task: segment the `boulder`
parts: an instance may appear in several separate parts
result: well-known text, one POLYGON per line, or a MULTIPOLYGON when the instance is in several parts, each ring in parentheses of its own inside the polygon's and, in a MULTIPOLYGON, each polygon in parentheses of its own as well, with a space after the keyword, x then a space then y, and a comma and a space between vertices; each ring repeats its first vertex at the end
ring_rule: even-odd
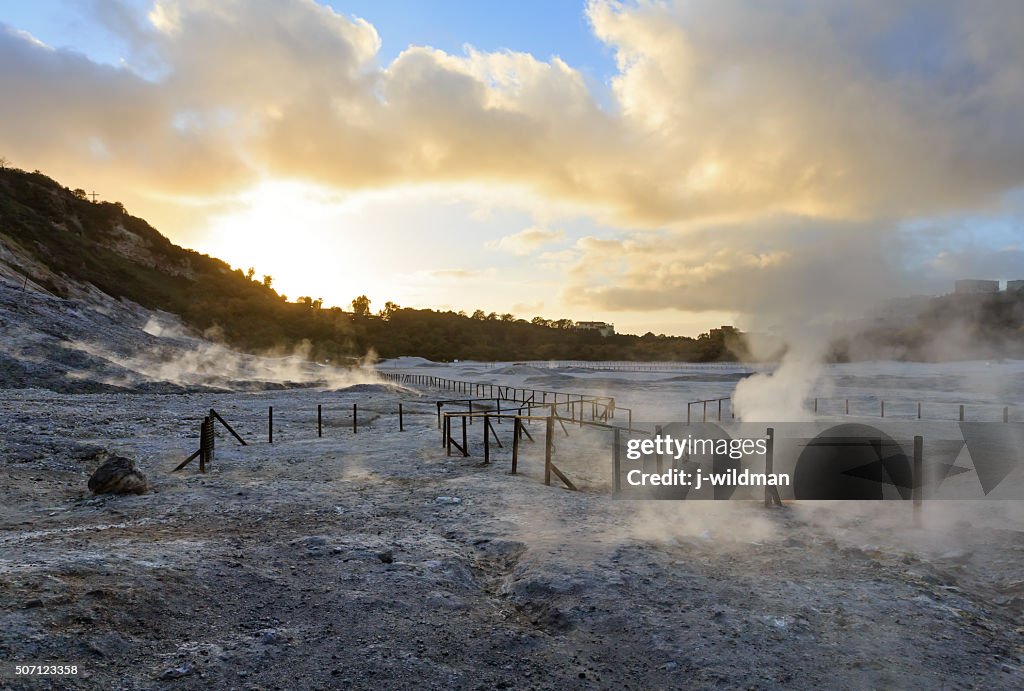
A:
POLYGON ((148 488, 148 483, 144 474, 137 468, 132 460, 124 457, 113 456, 93 473, 88 482, 89 489, 95 494, 144 494, 148 488))

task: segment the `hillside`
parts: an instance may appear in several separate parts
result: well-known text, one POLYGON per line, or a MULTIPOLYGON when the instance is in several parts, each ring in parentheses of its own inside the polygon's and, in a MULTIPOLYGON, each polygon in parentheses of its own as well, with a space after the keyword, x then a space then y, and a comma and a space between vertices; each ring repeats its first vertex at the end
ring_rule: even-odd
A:
MULTIPOLYGON (((676 360, 713 361, 728 357, 723 339, 705 335, 697 339, 679 337, 618 335, 611 337, 493 315, 476 319, 452 312, 406 309, 391 305, 385 314, 349 313, 336 307, 323 309, 318 301, 303 299, 290 303, 276 291, 220 260, 174 245, 144 220, 130 215, 120 203, 94 202, 38 172, 0 169, 0 276, 25 290, 64 300, 82 299, 98 292, 115 299, 130 301, 148 310, 159 310, 179 316, 197 334, 209 333, 227 345, 248 352, 291 352, 299 348, 312 360, 338 362, 374 351, 384 357, 415 355, 437 360, 468 359, 491 360, 538 359, 676 360)), ((569 319, 554 323, 567 326, 569 319)))

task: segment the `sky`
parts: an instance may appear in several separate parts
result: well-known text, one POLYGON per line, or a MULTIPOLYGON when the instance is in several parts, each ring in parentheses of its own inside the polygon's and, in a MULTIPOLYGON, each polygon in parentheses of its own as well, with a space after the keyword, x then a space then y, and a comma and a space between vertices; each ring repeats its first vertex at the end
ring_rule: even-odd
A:
POLYGON ((311 0, 0 0, 0 157, 123 204, 177 242, 273 277, 276 289, 294 299, 305 294, 345 308, 356 294, 408 306, 614 322, 620 332, 692 335, 729 322, 752 329, 815 317, 856 318, 877 301, 904 295, 946 293, 956 278, 1024 279, 1024 6, 1014 0, 786 1, 692 0, 470 2, 466 0, 319 2, 311 0))

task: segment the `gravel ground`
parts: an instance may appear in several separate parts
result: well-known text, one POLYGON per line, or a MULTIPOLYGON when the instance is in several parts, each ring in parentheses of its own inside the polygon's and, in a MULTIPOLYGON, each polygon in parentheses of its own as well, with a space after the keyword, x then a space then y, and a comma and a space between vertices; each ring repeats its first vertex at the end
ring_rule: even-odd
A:
POLYGON ((258 689, 401 688, 1023 688, 1024 526, 1018 503, 930 504, 924 529, 909 529, 906 506, 791 505, 771 511, 747 502, 615 502, 606 494, 607 450, 598 434, 573 430, 555 452, 582 492, 542 485, 542 445, 524 444, 520 475, 509 476, 507 428, 495 462, 481 467, 478 441, 471 459, 445 457, 428 398, 366 385, 335 392, 306 389, 243 394, 60 394, 34 389, 0 391, 0 453, 5 500, 0 508, 0 657, 11 662, 77 662, 83 675, 58 681, 0 679, 5 688, 247 688, 258 689), (135 458, 154 488, 142 496, 91 497, 85 483, 102 459, 102 450, 135 458), (201 476, 194 464, 177 474, 169 471, 195 448, 199 420, 212 405, 252 443, 242 448, 221 431, 211 472, 201 476), (265 443, 266 407, 275 406, 275 444, 265 443), (325 404, 324 438, 315 437, 315 404, 325 404), (399 433, 394 410, 405 401, 407 430, 399 433), (351 403, 359 403, 360 429, 351 431, 351 403))

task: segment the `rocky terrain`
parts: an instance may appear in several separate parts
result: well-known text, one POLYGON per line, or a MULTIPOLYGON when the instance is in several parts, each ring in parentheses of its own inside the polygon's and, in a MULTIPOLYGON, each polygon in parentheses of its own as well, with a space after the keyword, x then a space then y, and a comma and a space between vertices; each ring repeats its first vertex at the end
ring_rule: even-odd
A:
POLYGON ((618 502, 607 497, 607 446, 597 433, 575 431, 558 445, 557 456, 584 489, 579 493, 542 485, 542 449, 525 443, 520 475, 510 476, 506 447, 491 466, 480 466, 479 442, 468 459, 444 456, 428 395, 364 384, 337 391, 306 389, 246 393, 193 392, 178 394, 97 393, 72 396, 36 389, 0 391, 4 503, 0 507, 0 657, 7 661, 77 663, 83 675, 64 680, 0 680, 5 688, 203 689, 454 688, 1022 688, 1024 524, 1017 503, 929 504, 924 529, 912 529, 907 506, 792 505, 772 511, 744 502, 618 502), (85 483, 106 451, 135 459, 153 486, 145 495, 91 496, 85 483), (199 475, 195 462, 177 474, 169 471, 196 448, 199 420, 213 406, 251 443, 240 447, 221 429, 210 473, 199 475), (275 409, 275 443, 265 441, 269 405, 275 409), (325 436, 316 437, 316 403, 324 404, 325 436), (407 430, 399 433, 395 411, 404 400, 407 430), (351 403, 359 404, 359 433, 351 430, 351 403))

